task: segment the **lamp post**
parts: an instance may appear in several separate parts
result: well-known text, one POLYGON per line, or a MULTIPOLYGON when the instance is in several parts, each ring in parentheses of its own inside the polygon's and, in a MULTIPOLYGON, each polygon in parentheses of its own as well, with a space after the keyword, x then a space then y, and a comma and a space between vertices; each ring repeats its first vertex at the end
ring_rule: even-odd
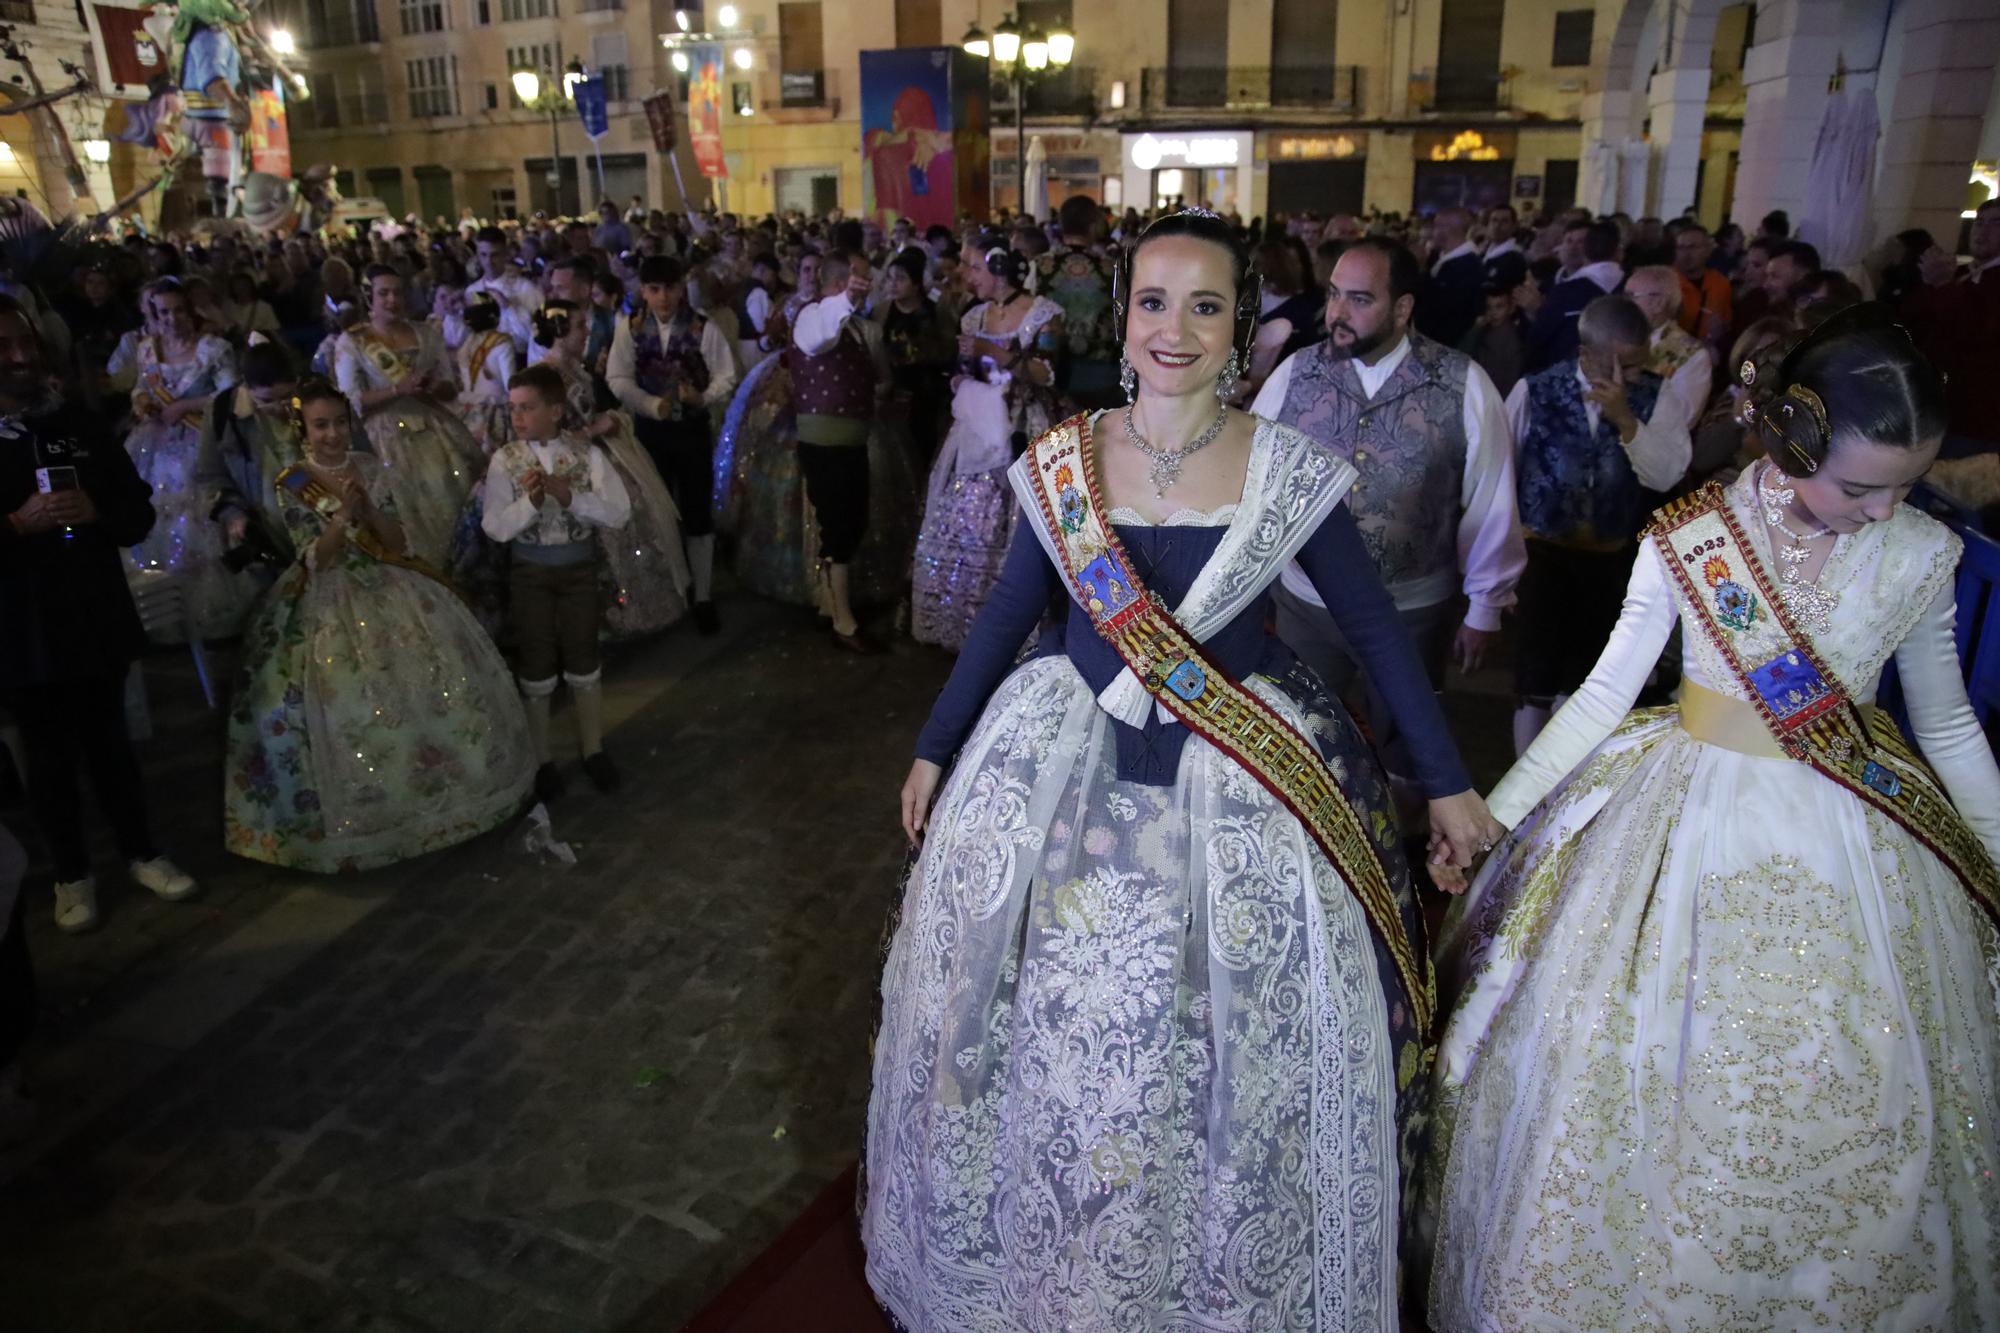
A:
POLYGON ((1075 41, 1073 34, 1060 27, 1046 34, 1037 27, 1022 28, 1011 13, 1003 19, 990 36, 974 21, 960 44, 967 53, 989 61, 989 75, 996 69, 1004 71, 1012 84, 1016 135, 1017 210, 1025 205, 1025 163, 1024 86, 1029 75, 1068 67, 1074 57, 1075 41))
POLYGON ((532 110, 546 110, 549 120, 551 143, 550 164, 545 178, 549 189, 552 215, 562 213, 559 132, 559 120, 562 109, 573 102, 575 84, 586 76, 579 61, 572 59, 565 68, 560 83, 531 66, 522 66, 512 71, 510 79, 514 92, 524 106, 532 110))

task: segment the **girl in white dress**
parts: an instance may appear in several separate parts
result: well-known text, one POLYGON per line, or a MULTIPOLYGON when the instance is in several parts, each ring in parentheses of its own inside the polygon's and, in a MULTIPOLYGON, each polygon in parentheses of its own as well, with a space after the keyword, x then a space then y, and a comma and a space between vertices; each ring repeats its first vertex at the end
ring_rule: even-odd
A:
POLYGON ((2000 849, 2000 772, 1966 698, 1952 638, 1958 537, 1902 501, 1936 455, 1945 421, 1941 381, 1898 327, 1846 318, 1746 369, 1770 458, 1665 510, 1640 550, 1617 631, 1587 682, 1490 797, 1494 815, 1514 830, 1482 873, 1443 943, 1441 972, 1461 964, 1467 983, 1440 1050, 1432 1174, 1434 1242, 1430 1313, 1436 1329, 1988 1329, 2000 1327, 2000 1029, 1995 852, 2000 849), (1627 712, 1678 621, 1686 676, 1679 707, 1627 712), (1893 657, 1928 770, 1868 702, 1893 657))

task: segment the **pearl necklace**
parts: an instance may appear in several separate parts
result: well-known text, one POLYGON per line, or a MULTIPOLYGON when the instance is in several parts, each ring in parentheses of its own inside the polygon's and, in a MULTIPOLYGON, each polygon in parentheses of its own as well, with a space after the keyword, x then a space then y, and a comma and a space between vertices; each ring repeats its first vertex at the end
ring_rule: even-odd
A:
POLYGON ((1794 531, 1786 520, 1786 512, 1797 496, 1793 488, 1766 486, 1770 474, 1768 470, 1758 481, 1758 491, 1767 525, 1785 538, 1786 544, 1775 552, 1785 566, 1781 578, 1781 592, 1791 610, 1814 632, 1823 633, 1830 627, 1832 614, 1839 604, 1839 594, 1819 586, 1817 576, 1811 582, 1803 578, 1800 567, 1813 557, 1806 544, 1832 534, 1832 529, 1826 526, 1805 534, 1794 531))
POLYGON ((1201 434, 1177 450, 1162 450, 1150 443, 1136 426, 1134 404, 1128 404, 1123 413, 1123 425, 1132 443, 1152 460, 1148 476, 1160 499, 1179 480, 1184 460, 1218 437, 1228 420, 1228 408, 1226 404, 1219 409, 1216 418, 1201 434))

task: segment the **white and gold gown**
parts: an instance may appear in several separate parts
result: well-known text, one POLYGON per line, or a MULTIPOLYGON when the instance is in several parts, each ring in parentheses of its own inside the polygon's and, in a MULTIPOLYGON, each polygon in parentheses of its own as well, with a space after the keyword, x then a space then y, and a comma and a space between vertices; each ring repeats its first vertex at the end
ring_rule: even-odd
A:
MULTIPOLYGON (((1491 796, 1493 815, 1514 829, 1474 885, 1443 939, 1440 976, 1465 982, 1438 1056, 1435 1135, 1427 1184, 1434 1244, 1429 1314, 1436 1330, 2000 1329, 2000 944, 1993 924, 1950 870, 1908 831, 1803 763, 1694 739, 1675 708, 1627 712, 1679 620, 1686 682, 1750 705, 1650 542, 1642 544, 1619 626, 1589 679, 1491 796)), ((1953 642, 1953 576, 1962 543, 1941 525, 1905 505, 1892 518, 1839 538, 1817 585, 1839 597, 1815 637, 1821 656, 1855 701, 1870 701, 1892 655, 1905 691, 1916 741, 1989 856, 2000 848, 2000 771, 1966 699, 1953 642)), ((1776 569, 1751 470, 1726 493, 1758 556, 1776 569)))

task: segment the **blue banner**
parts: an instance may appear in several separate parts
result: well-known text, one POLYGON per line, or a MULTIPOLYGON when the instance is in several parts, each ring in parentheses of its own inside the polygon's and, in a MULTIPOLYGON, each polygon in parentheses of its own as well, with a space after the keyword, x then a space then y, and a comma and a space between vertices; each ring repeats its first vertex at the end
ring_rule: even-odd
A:
POLYGON ((577 112, 588 137, 593 140, 603 137, 608 131, 608 107, 604 81, 601 75, 594 75, 576 83, 574 87, 574 99, 577 112))

